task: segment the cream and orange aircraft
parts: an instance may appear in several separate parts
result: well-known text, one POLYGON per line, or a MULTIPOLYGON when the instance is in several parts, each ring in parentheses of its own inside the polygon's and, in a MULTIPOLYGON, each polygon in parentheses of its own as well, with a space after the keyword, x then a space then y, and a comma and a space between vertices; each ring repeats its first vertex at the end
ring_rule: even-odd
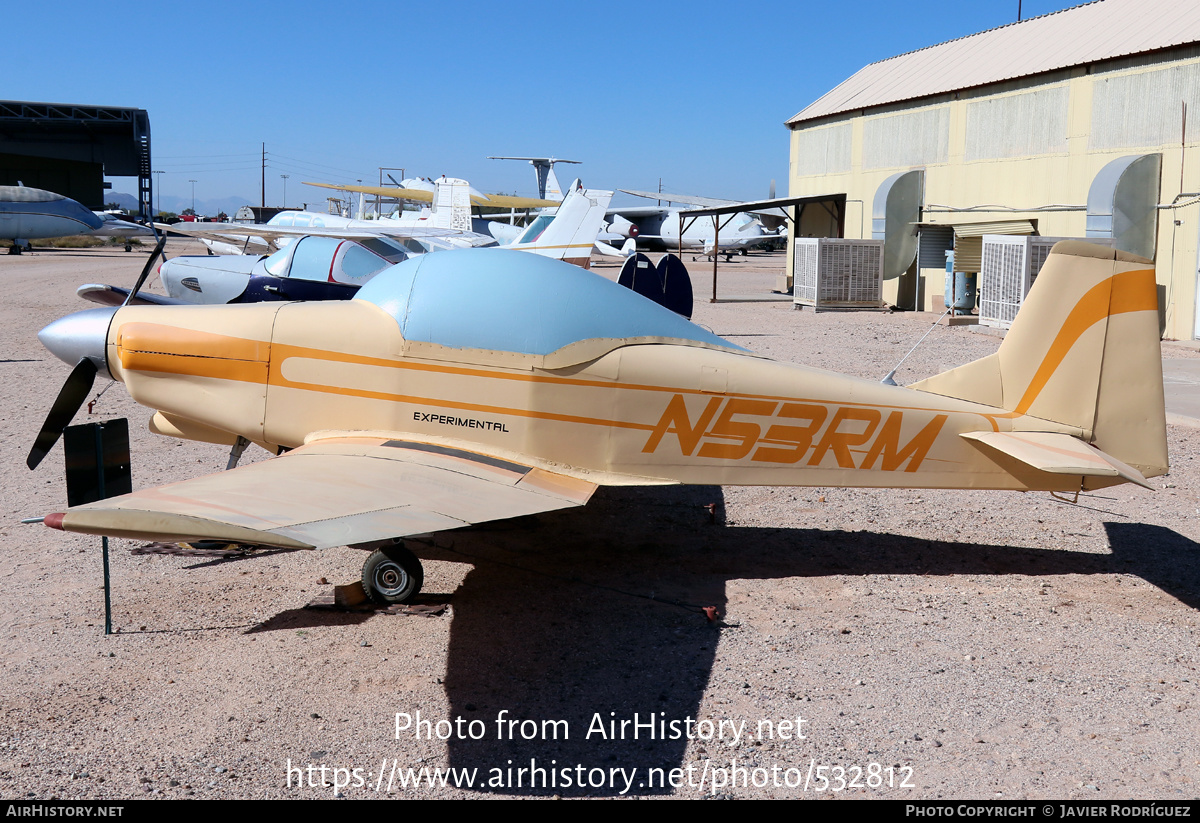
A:
POLYGON ((497 249, 451 251, 407 260, 378 275, 350 301, 182 307, 143 306, 97 309, 63 318, 40 332, 42 342, 75 367, 29 460, 35 466, 86 396, 97 368, 124 383, 134 399, 155 411, 149 426, 159 434, 238 446, 250 440, 278 455, 273 459, 77 507, 45 517, 45 525, 73 532, 170 541, 212 540, 291 548, 357 545, 375 548, 364 567, 364 589, 379 602, 407 601, 422 585, 421 564, 396 538, 585 504, 597 485, 686 483, 864 487, 1042 490, 1077 492, 1164 474, 1168 467, 1155 279, 1150 263, 1102 247, 1070 242, 1057 245, 998 353, 904 388, 762 358, 593 273, 554 260, 497 249))

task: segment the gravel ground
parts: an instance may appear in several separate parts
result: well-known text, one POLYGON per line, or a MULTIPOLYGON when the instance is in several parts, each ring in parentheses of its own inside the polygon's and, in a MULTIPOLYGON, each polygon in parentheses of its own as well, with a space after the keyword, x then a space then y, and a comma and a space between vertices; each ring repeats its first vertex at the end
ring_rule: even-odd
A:
MULTIPOLYGON (((99 539, 19 525, 20 518, 61 509, 65 496, 57 449, 34 473, 24 467, 25 453, 68 369, 37 344, 36 329, 83 304, 72 293, 80 282, 131 283, 148 252, 54 250, 4 260, 0 336, 7 387, 0 402, 5 552, 0 593, 0 795, 9 798, 254 798, 550 796, 1176 799, 1196 796, 1200 773, 1197 608, 1200 604, 1197 428, 1170 427, 1171 474, 1155 480, 1156 492, 1122 486, 1063 503, 1044 494, 719 487, 601 489, 587 507, 434 536, 416 547, 426 566, 425 604, 447 607, 432 616, 315 610, 306 604, 357 578, 364 554, 350 549, 218 558, 134 553, 135 541, 111 541, 114 636, 104 637, 99 539), (474 785, 400 785, 408 769, 476 770, 474 785), (666 736, 620 729, 634 716, 669 723, 666 736), (706 621, 704 606, 717 607, 721 620, 706 621), (397 732, 398 712, 414 724, 397 732)), ((930 314, 796 312, 787 302, 697 302, 696 321, 766 355, 869 377, 885 375, 932 322, 930 314)), ((116 386, 101 397, 94 417, 129 416, 136 488, 222 469, 226 449, 154 437, 143 426, 149 415, 116 386)), ((896 376, 905 383, 993 352, 1000 339, 961 328, 937 327, 896 376)), ((721 295, 763 294, 773 286, 784 256, 760 254, 721 265, 721 295)), ((711 268, 688 260, 701 301, 711 292, 711 268)), ((1196 357, 1193 351, 1167 346, 1166 357, 1196 357)))

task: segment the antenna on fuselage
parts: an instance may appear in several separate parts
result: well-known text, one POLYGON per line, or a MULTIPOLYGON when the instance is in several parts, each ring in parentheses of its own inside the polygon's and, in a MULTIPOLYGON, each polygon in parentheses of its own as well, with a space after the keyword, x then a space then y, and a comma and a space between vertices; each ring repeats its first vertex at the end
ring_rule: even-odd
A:
POLYGON ((894 379, 895 374, 903 363, 920 345, 928 335, 952 309, 954 307, 950 307, 938 318, 910 350, 905 354, 891 371, 880 380, 882 384, 894 386, 898 385, 894 379))

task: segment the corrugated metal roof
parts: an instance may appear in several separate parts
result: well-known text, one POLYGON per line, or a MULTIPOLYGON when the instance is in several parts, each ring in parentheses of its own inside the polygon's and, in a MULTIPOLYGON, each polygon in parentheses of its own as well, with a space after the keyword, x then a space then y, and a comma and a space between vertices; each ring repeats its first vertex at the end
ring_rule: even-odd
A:
POLYGON ((914 51, 868 65, 787 121, 788 125, 843 112, 930 96, 1115 58, 1200 42, 1200 3, 1190 0, 1098 0, 1089 3, 914 51))

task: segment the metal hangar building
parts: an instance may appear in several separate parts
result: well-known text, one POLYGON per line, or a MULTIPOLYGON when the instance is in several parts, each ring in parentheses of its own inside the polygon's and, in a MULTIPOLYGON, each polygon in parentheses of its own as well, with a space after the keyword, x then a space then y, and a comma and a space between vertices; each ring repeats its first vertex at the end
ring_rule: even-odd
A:
POLYGON ((149 117, 144 109, 0 100, 0 185, 23 185, 49 190, 76 200, 89 209, 104 209, 106 184, 104 176, 138 178, 139 211, 144 217, 152 214, 151 154, 149 117))
POLYGON ((900 307, 941 311, 946 250, 956 249, 955 270, 978 271, 981 235, 1002 234, 1097 238, 1155 261, 1164 336, 1183 339, 1200 338, 1198 273, 1200 258, 1200 3, 1169 0, 1100 0, 904 54, 866 66, 787 121, 790 132, 790 196, 822 197, 801 215, 797 235, 884 240, 884 300, 900 307))

